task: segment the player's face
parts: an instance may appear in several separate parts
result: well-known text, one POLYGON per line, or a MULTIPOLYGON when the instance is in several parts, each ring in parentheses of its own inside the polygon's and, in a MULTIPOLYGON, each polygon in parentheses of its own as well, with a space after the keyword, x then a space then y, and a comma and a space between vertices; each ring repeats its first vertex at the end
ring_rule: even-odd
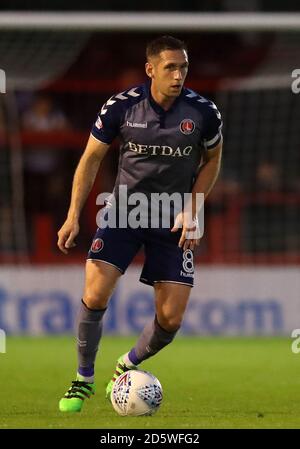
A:
POLYGON ((185 50, 164 50, 158 56, 154 58, 146 64, 146 72, 152 80, 152 87, 162 95, 168 97, 177 97, 181 92, 188 70, 188 57, 185 50))

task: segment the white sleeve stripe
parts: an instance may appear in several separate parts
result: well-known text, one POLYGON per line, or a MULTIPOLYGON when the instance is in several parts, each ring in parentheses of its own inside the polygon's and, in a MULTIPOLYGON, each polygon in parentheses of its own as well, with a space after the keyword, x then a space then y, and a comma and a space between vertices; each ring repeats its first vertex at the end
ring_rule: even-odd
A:
POLYGON ((208 141, 204 141, 207 148, 208 147, 214 145, 219 139, 221 137, 221 133, 219 132, 214 138, 208 141))

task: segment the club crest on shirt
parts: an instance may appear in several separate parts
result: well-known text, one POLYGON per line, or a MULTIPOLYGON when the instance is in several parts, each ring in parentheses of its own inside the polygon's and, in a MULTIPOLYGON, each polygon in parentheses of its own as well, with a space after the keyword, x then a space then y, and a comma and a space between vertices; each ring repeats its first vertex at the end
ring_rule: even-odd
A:
POLYGON ((104 245, 104 243, 102 239, 100 238, 98 238, 94 240, 91 246, 91 251, 95 253, 98 252, 99 252, 103 249, 104 245))
POLYGON ((194 132, 195 128, 195 124, 193 120, 189 119, 185 119, 181 121, 180 126, 180 131, 184 134, 186 135, 191 134, 194 132))

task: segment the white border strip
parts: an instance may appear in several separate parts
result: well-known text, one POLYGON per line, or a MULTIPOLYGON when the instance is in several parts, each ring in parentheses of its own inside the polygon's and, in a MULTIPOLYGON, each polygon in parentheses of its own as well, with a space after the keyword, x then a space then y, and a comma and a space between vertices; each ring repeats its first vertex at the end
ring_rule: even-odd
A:
POLYGON ((98 262, 102 262, 109 265, 114 267, 123 275, 125 272, 120 268, 116 265, 114 264, 101 259, 91 258, 87 258, 86 261, 98 262))
POLYGON ((76 12, 35 12, 26 11, 22 12, 0 12, 0 30, 40 30, 107 31, 167 31, 174 30, 183 32, 202 31, 300 31, 300 13, 197 13, 193 12, 181 13, 159 13, 147 12, 143 13, 113 12, 92 12, 88 13, 76 12))
POLYGON ((249 77, 238 79, 235 78, 231 79, 224 79, 218 87, 218 91, 237 90, 245 91, 247 90, 270 89, 287 88, 291 89, 291 85, 293 80, 290 73, 280 75, 264 75, 262 76, 253 74, 255 75, 249 77))

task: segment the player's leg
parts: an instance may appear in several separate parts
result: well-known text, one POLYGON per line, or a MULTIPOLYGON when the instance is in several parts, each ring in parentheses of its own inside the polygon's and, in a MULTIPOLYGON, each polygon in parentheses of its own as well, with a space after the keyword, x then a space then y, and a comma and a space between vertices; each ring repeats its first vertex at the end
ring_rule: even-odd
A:
POLYGON ((180 231, 175 234, 170 233, 168 229, 151 230, 145 246, 146 254, 146 259, 140 279, 141 281, 154 286, 156 314, 154 320, 146 325, 135 346, 128 354, 129 359, 134 363, 137 364, 155 354, 172 341, 180 327, 193 284, 194 269, 193 260, 193 252, 189 249, 185 251, 177 245, 180 237, 180 231))
POLYGON ((155 305, 156 313, 154 319, 145 326, 134 347, 128 352, 119 357, 113 377, 107 386, 105 395, 109 398, 115 381, 119 375, 128 370, 132 369, 136 369, 141 362, 151 357, 172 342, 180 327, 189 298, 192 286, 169 282, 158 282, 154 284, 155 296, 155 305))
POLYGON ((86 263, 86 269, 84 293, 77 315, 76 325, 78 358, 78 373, 84 381, 93 381, 94 373, 94 365, 99 343, 102 335, 102 322, 107 306, 117 282, 122 273, 115 266, 99 260, 88 260, 86 263))
POLYGON ((154 319, 146 325, 137 341, 136 345, 127 353, 119 357, 114 374, 106 389, 106 395, 109 397, 115 381, 120 374, 129 369, 136 368, 139 363, 155 354, 168 344, 173 340, 180 326, 189 297, 191 288, 193 284, 193 254, 190 249, 185 251, 177 245, 180 237, 180 232, 172 234, 168 229, 157 229, 146 232, 144 241, 146 258, 140 279, 144 283, 154 286, 155 296, 156 314, 154 319))
POLYGON ((155 296, 155 305, 156 313, 155 318, 151 322, 147 323, 135 345, 129 353, 128 357, 133 363, 137 365, 155 354, 172 342, 181 325, 186 307, 189 299, 191 288, 190 286, 171 282, 158 282, 154 284, 155 296))
POLYGON ((94 364, 102 331, 102 321, 107 305, 117 281, 121 274, 125 272, 128 266, 141 246, 141 241, 137 232, 132 232, 128 229, 122 229, 105 227, 104 229, 98 228, 92 244, 88 254, 88 259, 86 265, 86 272, 84 294, 77 317, 76 326, 78 349, 78 365, 77 379, 67 394, 60 402, 60 410, 65 411, 80 411, 84 398, 90 396, 94 391, 94 364))
POLYGON ((76 322, 77 352, 78 350, 78 370, 76 380, 72 382, 72 385, 60 402, 59 407, 61 411, 81 411, 83 400, 95 393, 94 376, 94 365, 97 352, 102 333, 102 320, 108 303, 121 272, 114 266, 102 261, 88 260, 86 263, 86 270, 84 294, 78 312, 76 322))

